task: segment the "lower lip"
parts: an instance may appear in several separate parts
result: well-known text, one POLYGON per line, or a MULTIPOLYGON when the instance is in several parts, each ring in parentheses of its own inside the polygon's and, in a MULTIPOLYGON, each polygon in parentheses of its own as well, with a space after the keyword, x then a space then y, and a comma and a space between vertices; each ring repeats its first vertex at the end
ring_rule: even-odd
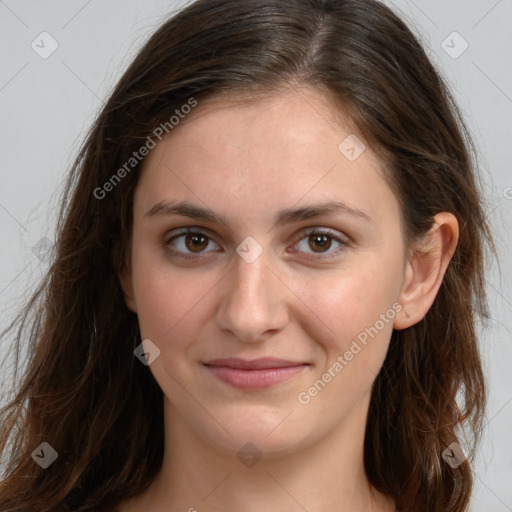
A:
POLYGON ((301 365, 290 367, 271 368, 250 370, 219 366, 212 366, 206 365, 209 370, 220 380, 234 387, 242 389, 264 389, 281 383, 300 373, 307 365, 301 365))

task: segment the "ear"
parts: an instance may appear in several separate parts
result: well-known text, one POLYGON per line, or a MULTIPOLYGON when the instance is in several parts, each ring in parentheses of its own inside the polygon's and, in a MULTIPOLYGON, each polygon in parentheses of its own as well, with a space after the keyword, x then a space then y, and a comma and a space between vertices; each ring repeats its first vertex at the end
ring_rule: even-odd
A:
POLYGON ((124 295, 125 302, 128 309, 135 313, 137 312, 136 304, 133 289, 133 285, 132 274, 131 270, 128 264, 123 271, 119 275, 120 282, 124 295))
POLYGON ((419 322, 427 313, 434 301, 440 287, 449 263, 455 251, 458 242, 459 230, 457 219, 453 214, 446 212, 435 215, 433 226, 422 240, 414 247, 405 267, 404 279, 400 295, 399 302, 402 306, 401 312, 395 319, 393 328, 398 330, 407 328, 419 322))

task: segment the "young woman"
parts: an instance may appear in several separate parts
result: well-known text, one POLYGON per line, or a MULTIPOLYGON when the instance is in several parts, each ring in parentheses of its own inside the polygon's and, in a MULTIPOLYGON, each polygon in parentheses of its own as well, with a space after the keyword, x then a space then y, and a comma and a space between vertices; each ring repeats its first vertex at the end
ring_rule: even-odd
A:
POLYGON ((492 239, 484 215, 470 138, 449 92, 413 34, 389 8, 373 0, 198 0, 168 21, 149 39, 118 84, 90 132, 70 175, 58 228, 57 252, 46 279, 15 323, 17 345, 29 343, 29 359, 11 402, 2 410, 1 449, 7 467, 0 490, 0 511, 147 511, 353 511, 461 512, 467 509, 472 486, 471 456, 486 398, 474 324, 487 313, 482 258, 492 239))

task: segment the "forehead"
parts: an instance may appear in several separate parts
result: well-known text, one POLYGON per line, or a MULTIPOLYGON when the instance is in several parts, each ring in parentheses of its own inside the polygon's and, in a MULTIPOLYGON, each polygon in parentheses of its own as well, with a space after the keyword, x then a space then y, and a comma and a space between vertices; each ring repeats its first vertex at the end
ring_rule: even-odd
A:
POLYGON ((220 99, 201 104, 155 147, 146 158, 136 194, 148 207, 159 201, 177 198, 204 202, 210 206, 242 208, 246 214, 260 215, 269 209, 287 208, 302 201, 337 200, 367 210, 375 217, 396 212, 398 204, 384 178, 381 163, 373 152, 365 146, 363 137, 356 132, 350 120, 325 97, 316 91, 297 89, 250 99, 244 98, 220 99))

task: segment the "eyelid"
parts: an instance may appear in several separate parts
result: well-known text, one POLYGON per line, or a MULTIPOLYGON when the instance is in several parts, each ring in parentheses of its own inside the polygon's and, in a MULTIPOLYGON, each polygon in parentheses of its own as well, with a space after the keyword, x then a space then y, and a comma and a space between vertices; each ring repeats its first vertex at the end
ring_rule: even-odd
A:
POLYGON ((185 226, 187 227, 177 228, 171 231, 166 235, 165 240, 166 244, 178 237, 183 235, 190 234, 198 234, 205 235, 214 242, 215 240, 215 235, 213 235, 211 231, 207 228, 202 227, 198 226, 185 226))
POLYGON ((314 227, 310 228, 305 228, 298 233, 297 237, 299 241, 307 235, 317 234, 321 234, 326 235, 342 243, 350 243, 350 238, 346 235, 331 228, 314 227))

